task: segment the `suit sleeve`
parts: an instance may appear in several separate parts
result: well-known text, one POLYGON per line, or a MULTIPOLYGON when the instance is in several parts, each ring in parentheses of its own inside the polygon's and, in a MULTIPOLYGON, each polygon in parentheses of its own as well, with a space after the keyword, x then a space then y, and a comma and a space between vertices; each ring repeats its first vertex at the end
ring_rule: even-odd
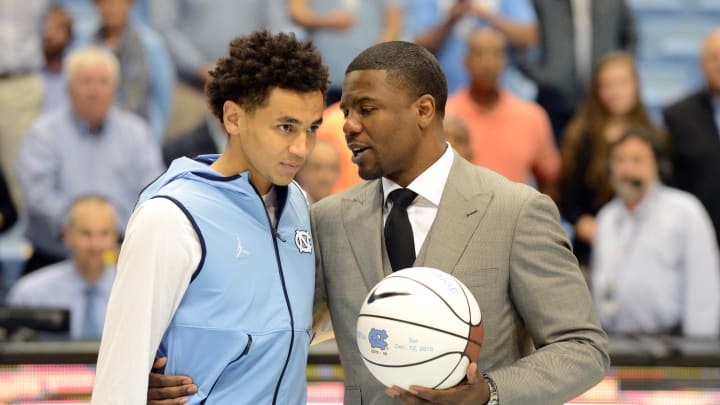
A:
POLYGON ((574 398, 601 381, 609 365, 607 336, 601 328, 591 300, 588 288, 570 248, 568 241, 560 225, 558 212, 551 200, 545 195, 533 195, 524 204, 519 214, 513 237, 510 258, 510 290, 511 298, 536 348, 534 352, 509 366, 488 372, 497 385, 500 401, 503 405, 538 404, 559 404, 574 398))

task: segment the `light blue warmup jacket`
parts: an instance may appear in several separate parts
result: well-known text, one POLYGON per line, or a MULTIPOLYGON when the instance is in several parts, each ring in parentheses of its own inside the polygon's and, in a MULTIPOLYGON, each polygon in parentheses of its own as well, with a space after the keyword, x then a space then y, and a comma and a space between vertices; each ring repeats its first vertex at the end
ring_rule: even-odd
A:
POLYGON ((190 404, 299 404, 307 402, 306 367, 312 321, 315 261, 310 229, 309 210, 303 194, 297 184, 277 188, 279 205, 277 230, 272 226, 262 199, 249 180, 249 172, 224 178, 208 167, 218 155, 205 155, 196 159, 181 158, 174 161, 166 172, 141 193, 138 204, 150 198, 168 198, 185 213, 199 236, 203 254, 200 264, 162 340, 158 352, 169 357, 164 374, 192 376, 200 391, 191 397, 190 404))

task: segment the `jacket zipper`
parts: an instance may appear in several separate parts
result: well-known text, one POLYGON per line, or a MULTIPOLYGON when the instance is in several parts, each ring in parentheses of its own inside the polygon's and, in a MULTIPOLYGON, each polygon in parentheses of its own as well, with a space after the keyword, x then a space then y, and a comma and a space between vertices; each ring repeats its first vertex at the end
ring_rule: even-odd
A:
MULTIPOLYGON (((294 319, 285 281, 284 274, 280 257, 277 239, 281 239, 284 243, 285 241, 278 233, 275 225, 273 224, 261 195, 251 182, 250 184, 258 196, 265 212, 272 236, 276 260, 278 265, 278 270, 285 300, 290 318, 290 325, 291 329, 290 338, 290 344, 288 349, 288 353, 276 386, 274 391, 272 404, 276 405, 280 387, 285 373, 291 357, 294 343, 294 335, 295 331, 294 324, 294 319)), ((281 212, 279 212, 275 222, 279 225, 281 212)))

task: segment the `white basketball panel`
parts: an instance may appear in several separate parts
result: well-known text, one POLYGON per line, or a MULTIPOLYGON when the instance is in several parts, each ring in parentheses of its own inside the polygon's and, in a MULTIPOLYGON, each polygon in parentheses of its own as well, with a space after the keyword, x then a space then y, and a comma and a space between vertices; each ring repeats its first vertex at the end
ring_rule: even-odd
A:
POLYGON ((358 321, 357 332, 357 341, 360 352, 363 356, 372 362, 388 365, 397 366, 419 363, 451 352, 463 352, 467 344, 466 340, 460 337, 453 336, 443 332, 397 321, 378 318, 361 316, 358 321))
POLYGON ((365 363, 370 372, 382 383, 386 386, 391 386, 396 385, 407 390, 412 385, 416 385, 425 387, 442 389, 452 387, 458 384, 465 376, 467 367, 469 363, 467 359, 462 357, 458 354, 450 354, 429 362, 417 365, 400 368, 380 366, 368 363, 365 363))

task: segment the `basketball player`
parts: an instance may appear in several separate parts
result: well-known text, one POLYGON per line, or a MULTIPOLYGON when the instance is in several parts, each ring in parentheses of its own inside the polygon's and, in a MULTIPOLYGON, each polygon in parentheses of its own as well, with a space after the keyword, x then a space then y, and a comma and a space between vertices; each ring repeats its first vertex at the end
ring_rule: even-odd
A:
POLYGON ((229 56, 219 59, 206 90, 214 114, 220 119, 228 136, 227 149, 220 155, 206 155, 195 159, 177 158, 163 175, 144 190, 129 224, 119 260, 118 273, 110 299, 100 351, 92 404, 138 404, 147 402, 148 373, 156 353, 167 356, 166 373, 191 375, 197 385, 188 403, 235 403, 262 404, 296 404, 306 401, 306 366, 311 327, 315 263, 308 206, 300 187, 292 181, 315 143, 315 133, 321 121, 329 74, 313 44, 297 41, 293 35, 259 32, 230 42, 229 56))
MULTIPOLYGON (((345 374, 345 404, 498 404, 560 404, 572 399, 601 380, 608 367, 607 338, 600 326, 585 282, 559 222, 558 210, 548 197, 460 158, 445 142, 442 123, 447 95, 446 79, 436 59, 424 48, 408 42, 385 42, 369 48, 356 57, 346 70, 341 107, 346 116, 344 131, 356 165, 365 181, 343 192, 325 198, 311 207, 319 263, 315 302, 316 320, 323 320, 324 309, 329 310, 345 374), (385 388, 365 368, 356 345, 356 320, 365 297, 375 284, 395 269, 398 262, 447 270, 469 287, 482 309, 485 334, 480 356, 469 365, 467 382, 447 390, 385 388), (386 243, 400 239, 412 243, 409 247, 386 249, 386 243), (386 219, 406 211, 405 227, 396 226, 402 221, 386 219), (408 256, 397 257, 401 250, 408 256)), ((177 384, 177 380, 167 380, 163 385, 177 384)), ((153 397, 171 393, 155 391, 153 397)), ((180 392, 185 386, 168 387, 180 392)))

